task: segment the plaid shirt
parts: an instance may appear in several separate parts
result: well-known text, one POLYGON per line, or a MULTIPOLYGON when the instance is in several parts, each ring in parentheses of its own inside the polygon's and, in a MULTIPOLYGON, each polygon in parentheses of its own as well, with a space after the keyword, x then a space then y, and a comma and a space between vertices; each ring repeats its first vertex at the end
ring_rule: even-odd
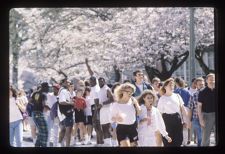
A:
POLYGON ((198 113, 197 108, 198 100, 199 90, 192 95, 194 96, 191 96, 189 100, 188 107, 192 112, 192 119, 198 119, 198 113))

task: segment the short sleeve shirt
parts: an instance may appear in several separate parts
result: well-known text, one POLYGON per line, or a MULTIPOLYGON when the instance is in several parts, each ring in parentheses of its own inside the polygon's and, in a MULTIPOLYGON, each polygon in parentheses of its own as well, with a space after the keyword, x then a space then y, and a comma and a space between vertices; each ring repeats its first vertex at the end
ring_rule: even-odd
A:
POLYGON ((215 112, 215 89, 211 90, 210 88, 206 87, 200 91, 198 97, 198 102, 202 103, 202 112, 204 112, 208 113, 215 112))

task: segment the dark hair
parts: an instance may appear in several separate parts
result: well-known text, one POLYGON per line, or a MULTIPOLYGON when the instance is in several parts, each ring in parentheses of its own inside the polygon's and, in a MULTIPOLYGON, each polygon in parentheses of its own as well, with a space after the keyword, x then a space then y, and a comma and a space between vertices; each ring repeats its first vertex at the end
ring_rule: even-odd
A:
POLYGON ((85 80, 87 81, 84 81, 86 87, 90 86, 90 85, 89 81, 85 80))
POLYGON ((11 85, 10 88, 10 89, 12 92, 12 96, 15 98, 17 98, 17 93, 18 95, 16 88, 11 85))
POLYGON ((124 83, 128 83, 126 82, 130 83, 132 82, 128 79, 127 79, 122 82, 124 83))
POLYGON ((103 80, 105 83, 105 79, 103 77, 99 77, 98 80, 103 80))
POLYGON ((183 79, 177 77, 176 79, 175 77, 175 83, 180 87, 185 87, 185 83, 183 79))
POLYGON ((151 90, 144 90, 142 94, 137 98, 137 100, 140 105, 145 103, 144 100, 144 98, 148 95, 152 95, 153 97, 153 103, 155 103, 157 99, 157 97, 155 93, 151 90))
POLYGON ((193 78, 191 81, 192 83, 195 82, 196 78, 193 78))
POLYGON ((167 79, 163 84, 162 87, 161 87, 159 92, 161 96, 165 94, 166 93, 166 89, 165 88, 170 82, 174 82, 174 79, 172 78, 167 79))
POLYGON ((91 80, 96 80, 96 77, 95 76, 91 76, 90 79, 91 80))
POLYGON ((133 76, 136 76, 138 72, 139 73, 143 73, 143 71, 139 69, 140 70, 137 70, 133 72, 133 76))

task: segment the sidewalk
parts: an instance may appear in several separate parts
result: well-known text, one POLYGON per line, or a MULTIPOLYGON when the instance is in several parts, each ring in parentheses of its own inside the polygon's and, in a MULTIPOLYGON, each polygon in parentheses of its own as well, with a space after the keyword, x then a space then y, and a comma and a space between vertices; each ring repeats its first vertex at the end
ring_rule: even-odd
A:
MULTIPOLYGON (((31 134, 31 132, 29 131, 25 132, 23 132, 23 144, 22 142, 23 147, 34 147, 34 145, 32 141, 31 134)), ((93 138, 91 139, 91 143, 93 144, 85 145, 81 145, 81 142, 77 142, 76 145, 72 144, 74 143, 72 138, 71 140, 71 147, 97 147, 96 142, 96 135, 94 131, 93 133, 93 138)), ((214 133, 212 133, 210 137, 210 146, 215 146, 214 133)), ((197 143, 196 145, 192 140, 191 143, 185 147, 197 147, 197 143)))

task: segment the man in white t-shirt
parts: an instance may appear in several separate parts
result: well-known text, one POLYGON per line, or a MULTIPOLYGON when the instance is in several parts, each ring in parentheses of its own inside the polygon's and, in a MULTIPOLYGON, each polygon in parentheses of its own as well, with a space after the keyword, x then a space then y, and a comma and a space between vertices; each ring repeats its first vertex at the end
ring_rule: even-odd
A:
POLYGON ((111 127, 110 113, 110 106, 113 101, 114 101, 112 93, 110 89, 105 83, 105 79, 101 77, 98 79, 100 88, 99 95, 99 101, 102 106, 102 108, 100 110, 100 122, 102 129, 103 136, 104 140, 104 145, 107 146, 112 146, 111 139, 111 135, 110 131, 111 127))
POLYGON ((90 76, 90 85, 91 89, 90 94, 90 100, 92 112, 92 120, 93 126, 96 132, 96 142, 99 146, 99 144, 103 144, 104 143, 103 140, 103 136, 100 123, 100 110, 102 106, 99 102, 99 94, 100 88, 97 81, 96 77, 92 76, 91 78, 90 76))

